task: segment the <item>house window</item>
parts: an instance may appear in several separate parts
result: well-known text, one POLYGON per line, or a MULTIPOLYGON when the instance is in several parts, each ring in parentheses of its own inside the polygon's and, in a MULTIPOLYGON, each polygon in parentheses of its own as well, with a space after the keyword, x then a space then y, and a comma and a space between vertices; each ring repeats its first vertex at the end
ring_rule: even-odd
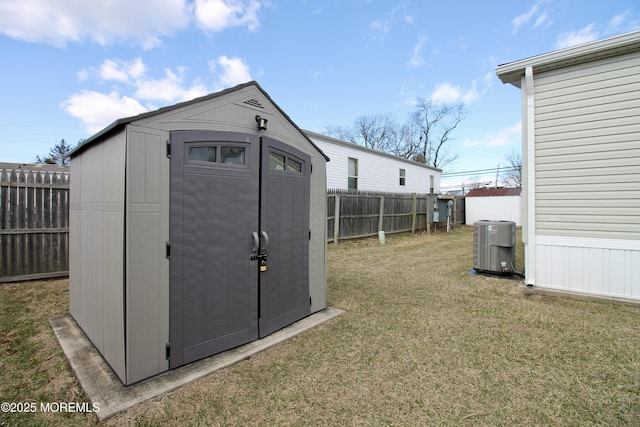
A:
POLYGON ((357 187, 358 175, 358 160, 354 158, 348 158, 348 189, 357 190, 358 186, 357 187))
POLYGON ((399 185, 401 186, 405 186, 406 172, 406 170, 404 169, 399 169, 399 185))
POLYGON ((434 194, 434 191, 435 187, 434 182, 435 180, 433 175, 430 175, 430 193, 433 194, 434 194))

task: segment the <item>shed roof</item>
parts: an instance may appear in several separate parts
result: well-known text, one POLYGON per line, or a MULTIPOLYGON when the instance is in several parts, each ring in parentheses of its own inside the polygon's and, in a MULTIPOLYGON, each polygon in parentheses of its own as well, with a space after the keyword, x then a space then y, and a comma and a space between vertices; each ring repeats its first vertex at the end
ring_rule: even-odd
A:
POLYGON ((227 94, 236 91, 252 86, 258 89, 269 101, 326 160, 329 161, 329 157, 325 155, 322 151, 293 121, 273 100, 256 81, 250 81, 221 91, 213 93, 152 111, 129 117, 118 119, 94 135, 78 144, 68 155, 72 157, 92 145, 100 141, 114 132, 118 132, 126 125, 134 121, 140 120, 160 114, 192 105, 198 103, 202 103, 227 94))
POLYGON ((501 187, 497 188, 484 188, 474 189, 468 192, 465 197, 499 197, 518 196, 521 194, 522 188, 506 188, 501 187))
POLYGON ((503 83, 509 83, 520 88, 521 78, 524 74, 527 67, 532 66, 535 72, 543 72, 578 64, 632 52, 640 51, 640 30, 559 50, 496 66, 496 73, 503 83))

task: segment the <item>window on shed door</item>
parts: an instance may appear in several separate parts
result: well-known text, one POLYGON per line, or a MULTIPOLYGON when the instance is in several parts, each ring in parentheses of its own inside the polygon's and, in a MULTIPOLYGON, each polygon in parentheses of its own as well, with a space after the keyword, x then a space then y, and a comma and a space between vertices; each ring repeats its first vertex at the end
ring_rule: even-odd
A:
POLYGON ((352 158, 348 158, 348 189, 357 190, 358 186, 357 187, 358 175, 358 159, 352 158))
POLYGON ((406 174, 406 170, 404 169, 400 169, 399 172, 399 185, 401 186, 405 186, 406 174))

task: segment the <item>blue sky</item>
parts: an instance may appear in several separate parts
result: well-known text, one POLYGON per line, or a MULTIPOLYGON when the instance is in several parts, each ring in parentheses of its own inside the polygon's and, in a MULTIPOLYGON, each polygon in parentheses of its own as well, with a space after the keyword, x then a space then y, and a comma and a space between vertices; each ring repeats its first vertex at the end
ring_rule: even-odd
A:
MULTIPOLYGON (((640 29, 640 4, 635 0, 443 1, 311 0, 116 0, 106 1, 60 0, 0 0, 0 53, 2 57, 0 111, 0 162, 29 163, 62 139, 74 145, 115 120, 210 93, 251 80, 257 80, 281 108, 303 129, 320 132, 328 125, 349 126, 359 115, 390 114, 402 122, 413 109, 417 96, 437 102, 464 102, 468 115, 453 135, 450 150, 460 158, 444 172, 470 171, 505 166, 504 155, 520 148, 520 90, 501 83, 494 73, 497 65, 571 46, 640 29)), ((496 178, 494 173, 470 175, 443 180, 443 185, 496 178)))

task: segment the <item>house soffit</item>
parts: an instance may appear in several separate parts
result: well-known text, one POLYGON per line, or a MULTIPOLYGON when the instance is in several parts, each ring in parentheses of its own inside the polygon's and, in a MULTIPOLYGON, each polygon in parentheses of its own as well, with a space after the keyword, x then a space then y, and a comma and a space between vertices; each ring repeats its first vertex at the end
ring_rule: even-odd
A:
POLYGON ((520 88, 521 78, 524 74, 527 67, 532 67, 535 74, 593 61, 635 52, 640 52, 640 30, 629 33, 576 46, 554 51, 540 55, 500 65, 496 69, 496 74, 503 83, 509 83, 520 88))

